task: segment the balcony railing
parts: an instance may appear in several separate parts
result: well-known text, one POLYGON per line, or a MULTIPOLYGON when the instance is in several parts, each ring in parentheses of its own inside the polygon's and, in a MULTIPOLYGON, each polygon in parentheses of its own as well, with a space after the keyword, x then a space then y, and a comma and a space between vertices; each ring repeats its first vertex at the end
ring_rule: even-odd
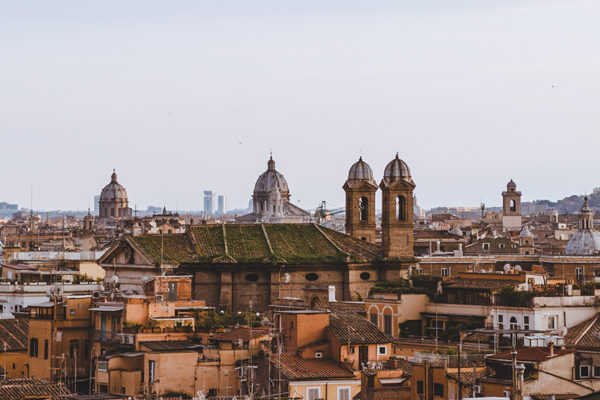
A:
POLYGON ((96 342, 106 343, 113 344, 119 344, 123 346, 129 346, 133 347, 135 343, 135 334, 130 334, 113 332, 103 331, 93 331, 93 340, 96 342))

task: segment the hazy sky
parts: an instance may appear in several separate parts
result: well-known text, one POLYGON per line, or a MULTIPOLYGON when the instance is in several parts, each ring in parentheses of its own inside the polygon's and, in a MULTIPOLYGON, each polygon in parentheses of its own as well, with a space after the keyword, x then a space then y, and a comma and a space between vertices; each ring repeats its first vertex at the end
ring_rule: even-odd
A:
POLYGON ((555 199, 600 186, 600 23, 600 1, 447 1, 256 0, 230 1, 0 1, 0 134, 2 169, 0 199, 28 207, 32 185, 35 209, 86 209, 110 178, 111 169, 116 167, 120 182, 128 189, 131 206, 165 205, 170 209, 202 209, 202 190, 211 189, 227 195, 230 208, 246 206, 257 176, 264 171, 271 148, 279 170, 287 177, 294 203, 308 209, 325 199, 333 206, 344 206, 342 186, 352 163, 362 154, 380 181, 386 163, 398 152, 411 168, 422 206, 500 204, 500 193, 512 177, 527 200, 542 198, 555 199))

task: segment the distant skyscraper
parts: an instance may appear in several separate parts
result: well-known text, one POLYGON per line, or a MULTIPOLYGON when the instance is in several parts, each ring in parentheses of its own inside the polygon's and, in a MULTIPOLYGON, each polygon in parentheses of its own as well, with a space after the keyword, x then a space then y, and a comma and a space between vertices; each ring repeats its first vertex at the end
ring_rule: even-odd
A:
POLYGON ((99 215, 99 211, 100 207, 99 208, 100 199, 100 195, 96 195, 95 197, 94 195, 94 215, 97 216, 99 215))
POLYGON ((211 191, 204 191, 204 212, 209 215, 212 215, 214 212, 214 200, 215 196, 213 192, 211 191))
POLYGON ((218 214, 221 215, 225 214, 227 212, 226 203, 226 196, 224 195, 219 195, 218 198, 218 214))

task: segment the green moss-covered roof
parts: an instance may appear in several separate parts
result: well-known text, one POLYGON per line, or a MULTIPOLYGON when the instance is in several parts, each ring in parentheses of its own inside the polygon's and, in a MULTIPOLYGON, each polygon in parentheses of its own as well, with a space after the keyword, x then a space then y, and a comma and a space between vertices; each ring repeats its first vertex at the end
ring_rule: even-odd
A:
POLYGON ((151 259, 157 263, 170 264, 190 263, 196 261, 198 257, 187 236, 182 234, 169 234, 165 235, 141 235, 132 238, 135 244, 151 259))
POLYGON ((215 263, 231 262, 260 263, 286 262, 293 264, 307 264, 375 261, 379 256, 379 250, 376 246, 335 231, 312 224, 227 224, 223 225, 205 225, 188 227, 186 234, 152 235, 142 235, 126 238, 131 242, 150 259, 156 263, 189 264, 210 262, 215 263))

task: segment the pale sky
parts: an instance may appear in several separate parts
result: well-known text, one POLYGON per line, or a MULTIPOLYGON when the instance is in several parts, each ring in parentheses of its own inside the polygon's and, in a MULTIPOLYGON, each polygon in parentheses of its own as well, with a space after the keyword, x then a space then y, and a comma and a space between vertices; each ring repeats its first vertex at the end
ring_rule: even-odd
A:
POLYGON ((507 1, 353 1, 349 0, 195 1, 0 1, 0 154, 3 169, 0 199, 28 207, 32 185, 35 209, 88 209, 116 167, 120 182, 127 188, 131 206, 166 205, 168 209, 201 209, 203 189, 228 195, 228 208, 245 207, 272 148, 278 170, 286 176, 294 203, 311 210, 323 199, 333 206, 344 206, 343 186, 350 165, 362 154, 380 182, 384 168, 397 152, 410 166, 421 206, 500 204, 500 193, 512 177, 526 201, 542 198, 554 200, 600 186, 598 152, 600 141, 600 1, 507 1))

